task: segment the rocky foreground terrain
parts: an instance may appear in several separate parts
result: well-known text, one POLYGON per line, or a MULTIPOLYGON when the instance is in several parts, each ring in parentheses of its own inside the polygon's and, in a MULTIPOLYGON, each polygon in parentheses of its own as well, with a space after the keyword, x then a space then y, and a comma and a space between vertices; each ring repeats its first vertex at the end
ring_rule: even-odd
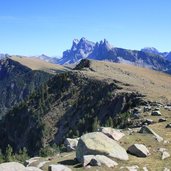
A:
POLYGON ((116 64, 108 62, 101 62, 84 59, 73 69, 63 73, 59 73, 52 77, 27 99, 7 113, 0 122, 0 147, 4 153, 9 144, 13 149, 14 154, 19 154, 21 149, 26 148, 28 153, 32 157, 21 164, 14 162, 4 163, 0 164, 0 170, 5 171, 21 171, 42 171, 97 170, 128 170, 132 171, 141 170, 145 171, 149 170, 169 171, 171 168, 170 156, 171 152, 171 93, 170 89, 171 81, 171 76, 166 74, 126 64, 116 64), (49 150, 55 144, 61 149, 51 154, 49 150))

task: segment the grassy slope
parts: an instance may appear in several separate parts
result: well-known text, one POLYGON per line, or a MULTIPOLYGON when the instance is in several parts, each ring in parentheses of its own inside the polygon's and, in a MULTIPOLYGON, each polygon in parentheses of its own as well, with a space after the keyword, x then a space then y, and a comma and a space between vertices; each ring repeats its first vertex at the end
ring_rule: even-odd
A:
POLYGON ((102 80, 102 79, 107 80, 116 80, 126 84, 132 85, 130 86, 124 87, 124 91, 137 91, 147 96, 147 99, 159 101, 169 103, 167 102, 171 102, 171 92, 170 88, 171 82, 171 75, 166 74, 152 70, 138 67, 126 64, 122 64, 107 62, 92 61, 91 68, 96 71, 95 72, 89 71, 91 70, 84 71, 84 73, 94 78, 102 80))
POLYGON ((67 70, 68 69, 62 66, 57 64, 55 64, 49 63, 40 59, 34 58, 23 57, 17 56, 13 56, 10 58, 32 69, 33 70, 41 70, 53 73, 54 71, 54 73, 58 72, 62 72, 67 70))

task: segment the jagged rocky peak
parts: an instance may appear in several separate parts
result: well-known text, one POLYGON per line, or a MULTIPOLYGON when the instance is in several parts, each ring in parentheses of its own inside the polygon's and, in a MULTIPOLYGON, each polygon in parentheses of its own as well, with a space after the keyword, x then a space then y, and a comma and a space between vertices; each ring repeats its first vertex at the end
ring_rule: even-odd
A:
POLYGON ((141 51, 154 54, 158 54, 157 55, 161 53, 155 48, 153 47, 146 47, 142 49, 141 50, 141 51))

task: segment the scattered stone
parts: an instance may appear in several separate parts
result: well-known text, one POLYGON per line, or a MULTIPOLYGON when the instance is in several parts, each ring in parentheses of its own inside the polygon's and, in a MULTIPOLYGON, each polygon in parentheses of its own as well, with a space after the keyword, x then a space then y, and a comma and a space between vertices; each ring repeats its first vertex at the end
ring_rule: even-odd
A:
POLYGON ((165 148, 159 148, 159 150, 158 151, 162 153, 165 151, 167 151, 167 149, 165 148))
POLYGON ((166 125, 166 128, 171 128, 171 123, 170 123, 166 125))
POLYGON ((139 167, 136 165, 134 166, 129 166, 125 167, 129 170, 127 171, 138 171, 139 167))
POLYGON ((8 163, 4 163, 0 164, 0 171, 25 171, 26 170, 25 166, 17 162, 6 162, 8 163))
POLYGON ((170 171, 170 169, 166 168, 165 167, 163 171, 170 171))
POLYGON ((160 122, 164 122, 168 120, 165 118, 161 118, 157 121, 160 122))
POLYGON ((119 130, 115 129, 114 129, 110 127, 102 127, 98 129, 98 131, 103 133, 108 136, 108 137, 113 139, 117 141, 118 141, 124 136, 126 135, 119 130))
POLYGON ((151 119, 146 119, 144 123, 147 123, 149 125, 154 123, 155 122, 151 119))
POLYGON ((142 144, 135 144, 131 146, 130 146, 127 151, 131 154, 136 156, 139 157, 146 157, 150 155, 150 153, 146 146, 142 144))
POLYGON ((148 112, 151 111, 151 106, 144 106, 144 112, 148 112))
POLYGON ((48 167, 48 171, 73 171, 71 169, 66 166, 65 166, 61 164, 56 164, 58 165, 51 165, 48 167))
POLYGON ((165 151, 162 153, 162 160, 163 160, 170 157, 170 156, 169 152, 165 151))
POLYGON ((153 135, 155 139, 159 142, 163 141, 163 138, 156 133, 150 128, 148 126, 144 126, 140 129, 139 133, 148 133, 153 135))
POLYGON ((64 146, 65 146, 68 152, 73 151, 75 151, 78 143, 78 138, 73 139, 69 138, 66 138, 64 142, 64 146))
POLYGON ((151 113, 152 116, 161 116, 161 112, 157 110, 153 111, 151 113))
POLYGON ((148 171, 147 167, 143 167, 143 171, 148 171))
POLYGON ((110 138, 104 134, 100 132, 95 132, 91 133, 88 133, 84 135, 79 139, 76 151, 76 157, 78 161, 82 163, 84 155, 104 155, 108 157, 111 157, 122 160, 128 160, 128 155, 125 149, 119 145, 116 141, 110 138))
POLYGON ((160 111, 160 109, 161 108, 157 107, 153 110, 156 111, 160 111))

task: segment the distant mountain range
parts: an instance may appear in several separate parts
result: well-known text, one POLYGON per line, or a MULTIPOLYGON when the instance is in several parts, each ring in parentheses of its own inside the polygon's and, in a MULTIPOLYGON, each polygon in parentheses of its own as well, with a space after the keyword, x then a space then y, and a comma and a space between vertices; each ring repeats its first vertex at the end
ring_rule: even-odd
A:
POLYGON ((63 65, 77 63, 82 59, 86 59, 84 58, 90 59, 107 61, 121 63, 127 63, 142 67, 148 68, 160 71, 169 72, 170 74, 171 64, 171 52, 166 52, 162 53, 157 50, 158 49, 152 48, 145 48, 139 51, 137 50, 131 50, 120 48, 113 47, 105 38, 104 41, 101 41, 96 43, 89 41, 84 38, 79 39, 81 40, 74 39, 71 49, 63 52, 63 58, 59 59, 57 63, 63 65))
MULTIPOLYGON (((95 42, 90 41, 85 38, 81 38, 80 40, 76 39, 74 39, 72 44, 71 49, 64 51, 63 54, 62 58, 55 57, 51 57, 43 54, 39 56, 33 56, 33 58, 37 58, 45 61, 48 62, 56 64, 65 65, 78 63, 83 59, 87 58, 88 59, 107 61, 119 63, 126 63, 138 66, 152 69, 169 73, 171 73, 171 52, 160 52, 155 48, 151 47, 147 47, 140 50, 131 50, 120 48, 114 47, 105 39, 102 41, 94 43, 95 42)), ((0 59, 10 55, 4 54, 0 54, 0 59)))

